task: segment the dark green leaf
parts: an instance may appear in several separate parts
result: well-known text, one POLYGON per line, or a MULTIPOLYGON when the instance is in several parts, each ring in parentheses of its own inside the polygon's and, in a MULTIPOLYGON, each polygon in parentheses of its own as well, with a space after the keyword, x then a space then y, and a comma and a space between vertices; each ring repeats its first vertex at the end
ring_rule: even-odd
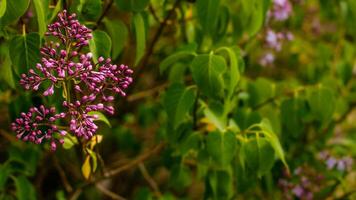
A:
POLYGON ((29 180, 24 176, 23 177, 22 175, 15 178, 16 194, 17 199, 20 200, 36 200, 36 197, 35 190, 33 186, 29 180))
POLYGON ((110 35, 112 42, 112 55, 111 53, 112 59, 116 59, 119 55, 123 49, 127 41, 128 33, 128 31, 126 25, 120 20, 110 20, 106 18, 104 19, 104 23, 109 35, 110 35))
POLYGON ((184 120, 184 119, 193 105, 195 100, 196 93, 194 87, 188 87, 186 88, 182 85, 178 84, 174 84, 168 89, 164 99, 164 103, 167 113, 174 128, 177 128, 184 120))
POLYGON ((150 0, 117 0, 115 1, 119 8, 125 11, 132 11, 139 12, 145 9, 148 4, 149 4, 150 0))
POLYGON ((146 43, 146 39, 145 26, 143 18, 141 14, 139 13, 138 13, 134 15, 132 19, 133 22, 132 22, 135 33, 136 45, 136 51, 135 66, 136 66, 144 55, 145 53, 146 43))
POLYGON ((194 58, 194 57, 196 54, 192 52, 186 51, 181 51, 172 54, 166 58, 161 62, 159 66, 160 70, 161 75, 162 74, 171 66, 177 62, 183 60, 190 59, 194 58))
MULTIPOLYGON (((17 21, 26 11, 29 5, 30 1, 31 0, 20 0, 12 1, 14 0, 10 0, 6 2, 6 9, 5 13, 0 20, 0 27, 3 26, 10 24, 13 22, 17 21)), ((2 4, 4 4, 3 2, 2 4)))
POLYGON ((231 170, 216 170, 214 171, 210 171, 208 175, 209 181, 209 185, 211 189, 213 194, 214 200, 228 200, 232 198, 233 194, 233 180, 231 170))
POLYGON ((207 137, 207 149, 209 153, 209 154, 217 164, 221 166, 225 166, 229 165, 236 153, 237 144, 235 134, 232 132, 228 131, 224 133, 217 131, 213 131, 215 132, 210 132, 207 137))
POLYGON ((34 6, 36 11, 38 27, 40 37, 43 37, 45 32, 46 32, 47 28, 46 23, 46 15, 44 6, 42 0, 33 0, 34 6))
POLYGON ((275 155, 274 150, 270 143, 268 139, 262 138, 257 138, 255 139, 251 139, 248 141, 242 144, 242 148, 241 151, 243 151, 245 159, 244 157, 244 163, 246 163, 246 167, 250 168, 250 170, 257 172, 259 176, 261 176, 270 171, 273 166, 275 159, 275 155))
POLYGON ((310 90, 309 89, 308 99, 308 103, 311 109, 311 111, 316 120, 320 121, 325 123, 330 121, 333 115, 333 114, 335 107, 335 97, 331 90, 327 88, 323 87, 317 87, 319 88, 314 88, 310 90))
POLYGON ((14 37, 10 42, 10 54, 12 62, 15 68, 15 72, 19 75, 23 73, 27 73, 27 71, 31 68, 35 68, 36 64, 40 61, 39 55, 40 56, 39 48, 40 46, 40 36, 36 33, 28 33, 30 34, 19 35, 14 37))
POLYGON ((97 61, 97 59, 101 56, 105 58, 106 58, 110 57, 111 47, 112 45, 111 40, 107 33, 103 31, 97 30, 96 30, 91 34, 93 34, 93 38, 90 40, 89 41, 89 45, 90 49, 93 54, 93 58, 96 63, 97 61))
POLYGON ((196 5, 198 17, 199 20, 204 32, 208 34, 212 32, 216 26, 218 17, 219 11, 220 0, 197 0, 196 5))
POLYGON ((223 88, 224 84, 222 76, 226 69, 226 63, 223 57, 215 55, 209 54, 203 54, 205 55, 200 55, 194 58, 191 68, 193 78, 196 83, 203 93, 209 96, 214 97, 219 97, 223 96, 223 88))

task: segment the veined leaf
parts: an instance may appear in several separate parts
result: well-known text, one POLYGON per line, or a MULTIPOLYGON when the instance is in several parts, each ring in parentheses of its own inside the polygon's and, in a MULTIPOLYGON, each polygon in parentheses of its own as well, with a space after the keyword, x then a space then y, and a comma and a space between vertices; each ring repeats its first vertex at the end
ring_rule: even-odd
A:
POLYGON ((220 0, 197 0, 196 4, 198 17, 199 20, 204 32, 209 34, 210 33, 212 32, 215 27, 217 23, 218 16, 219 10, 220 0))
POLYGON ((36 197, 35 190, 32 184, 31 183, 25 176, 21 175, 17 177, 16 177, 14 181, 15 181, 16 191, 16 196, 18 200, 36 200, 36 197))
POLYGON ((161 75, 162 74, 171 66, 175 63, 179 61, 179 60, 190 59, 194 58, 194 57, 196 54, 192 52, 185 51, 182 51, 174 53, 166 58, 161 62, 159 66, 160 70, 161 75))
POLYGON ((27 73, 27 72, 30 68, 34 68, 36 64, 40 61, 39 54, 40 40, 40 36, 36 33, 31 33, 27 34, 16 36, 10 41, 10 49, 9 47, 11 60, 15 68, 15 72, 19 75, 23 73, 27 73))
POLYGON ((0 20, 0 27, 8 25, 16 21, 25 13, 28 8, 30 1, 31 0, 18 0, 14 1, 14 0, 7 1, 5 0, 6 3, 2 0, 3 1, 0 5, 3 6, 4 4, 6 4, 6 8, 5 12, 0 20))
POLYGON ((7 5, 7 0, 0 0, 0 18, 5 14, 7 5))
POLYGON ((209 153, 209 154, 218 165, 224 167, 224 166, 228 166, 234 157, 236 153, 237 147, 237 141, 234 133, 230 131, 225 132, 213 131, 215 132, 210 132, 207 137, 207 149, 209 153))
POLYGON ((196 92, 194 87, 188 87, 186 88, 182 85, 178 84, 174 84, 168 89, 164 99, 164 103, 167 113, 174 128, 177 128, 183 121, 185 117, 193 105, 195 100, 196 92))
POLYGON ((41 38, 45 35, 43 34, 45 33, 47 28, 46 23, 46 16, 42 1, 40 0, 33 0, 34 6, 36 11, 38 26, 39 34, 41 38))
POLYGON ((93 58, 96 63, 98 59, 101 56, 105 57, 103 58, 108 58, 110 55, 112 43, 110 38, 106 32, 98 30, 96 30, 92 33, 93 37, 90 41, 89 39, 89 46, 90 50, 93 54, 93 58))
POLYGON ((98 111, 92 111, 87 114, 94 116, 95 114, 97 117, 98 118, 94 120, 96 121, 101 121, 108 125, 110 128, 111 126, 111 125, 109 121, 106 116, 102 113, 98 111))
POLYGON ((146 46, 146 39, 145 26, 143 18, 141 14, 140 13, 136 13, 133 17, 132 19, 133 27, 135 32, 136 44, 136 51, 135 66, 137 65, 144 55, 146 46))
POLYGON ((193 78, 196 83, 201 91, 206 95, 213 97, 223 97, 223 88, 224 84, 222 76, 226 69, 226 63, 223 57, 211 54, 205 54, 203 55, 199 55, 195 57, 192 63, 191 68, 193 78))
POLYGON ((110 35, 112 42, 112 54, 111 52, 112 59, 116 59, 119 55, 123 49, 126 43, 128 35, 128 31, 126 25, 120 20, 110 20, 106 18, 103 21, 107 30, 109 35, 110 35))

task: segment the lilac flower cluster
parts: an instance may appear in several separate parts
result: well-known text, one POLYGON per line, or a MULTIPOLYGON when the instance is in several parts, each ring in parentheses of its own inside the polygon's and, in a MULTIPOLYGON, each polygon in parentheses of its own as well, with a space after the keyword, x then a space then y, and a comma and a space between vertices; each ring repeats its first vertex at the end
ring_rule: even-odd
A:
MULTIPOLYGON (((126 96, 125 90, 133 81, 131 76, 133 72, 128 66, 111 64, 111 59, 107 58, 99 57, 97 63, 93 62, 92 53, 81 53, 82 47, 88 46, 88 40, 92 37, 91 30, 78 22, 75 14, 69 15, 65 10, 58 14, 58 20, 49 26, 46 35, 55 37, 59 42, 50 42, 46 44, 40 50, 42 57, 41 63, 36 64, 36 69, 30 69, 27 75, 22 73, 20 83, 26 90, 38 91, 41 85, 49 85, 43 92, 43 96, 49 96, 54 94, 56 88, 62 90, 64 98, 61 110, 65 110, 62 115, 63 121, 67 120, 69 124, 66 127, 79 138, 89 139, 94 135, 98 128, 94 121, 98 117, 91 114, 92 111, 100 111, 114 114, 114 107, 111 105, 114 100, 114 95, 126 96)), ((34 130, 32 125, 38 123, 35 118, 32 118, 24 114, 12 125, 12 129, 21 135, 20 139, 27 140, 21 134, 25 124, 27 132, 34 130), (26 124, 32 124, 28 126, 26 124)), ((49 120, 45 122, 50 128, 45 131, 46 139, 54 140, 52 136, 52 132, 59 132, 55 128, 54 121, 49 120)), ((37 138, 27 139, 41 144, 42 139, 37 141, 37 138)), ((55 145, 51 145, 54 150, 55 145)))
POLYGON ((284 199, 291 200, 296 198, 293 197, 296 197, 300 199, 310 200, 314 199, 314 194, 322 190, 322 182, 326 180, 325 179, 324 176, 318 173, 314 170, 313 169, 306 166, 302 166, 297 168, 293 171, 293 176, 295 176, 297 180, 294 182, 291 180, 284 179, 280 179, 278 183, 279 186, 282 190, 284 199))
POLYGON ((347 156, 341 158, 337 158, 331 155, 330 154, 330 153, 326 151, 321 151, 318 156, 320 160, 326 161, 325 162, 326 167, 327 165, 327 169, 331 170, 336 168, 337 170, 341 172, 350 171, 352 167, 353 161, 353 160, 351 157, 347 156))
POLYGON ((281 31, 278 32, 270 28, 270 22, 276 21, 278 22, 287 20, 291 16, 292 10, 292 6, 289 0, 274 0, 270 10, 268 11, 267 20, 267 29, 264 36, 264 41, 266 46, 269 50, 262 55, 259 62, 262 66, 268 66, 273 64, 275 60, 275 52, 278 52, 282 50, 282 46, 285 41, 290 41, 294 39, 294 37, 292 33, 288 31, 285 32, 281 31))
POLYGON ((292 4, 288 1, 290 0, 273 0, 273 3, 272 8, 268 14, 269 16, 270 17, 277 21, 283 21, 289 18, 292 12, 292 4))
POLYGON ((55 107, 45 108, 42 104, 39 108, 33 107, 29 109, 29 112, 25 113, 21 113, 21 118, 16 119, 11 125, 13 131, 17 132, 17 138, 25 141, 29 141, 38 144, 42 143, 43 139, 51 140, 51 149, 54 150, 56 149, 56 142, 63 143, 63 139, 56 139, 53 135, 54 133, 58 133, 62 136, 66 135, 67 132, 64 130, 60 130, 54 123, 56 120, 64 118, 66 114, 65 113, 55 114, 55 107))

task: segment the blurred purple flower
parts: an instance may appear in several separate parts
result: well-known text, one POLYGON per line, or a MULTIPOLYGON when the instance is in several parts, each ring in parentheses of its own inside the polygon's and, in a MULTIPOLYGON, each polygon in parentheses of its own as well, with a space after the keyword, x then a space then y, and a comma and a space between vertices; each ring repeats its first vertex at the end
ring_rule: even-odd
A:
POLYGON ((273 0, 273 5, 271 10, 270 15, 274 20, 279 21, 283 21, 289 18, 292 12, 292 7, 291 3, 287 0, 273 0))
POLYGON ((274 54, 271 53, 271 52, 267 52, 269 53, 264 54, 261 58, 259 62, 262 66, 267 66, 273 64, 273 63, 275 59, 274 54))

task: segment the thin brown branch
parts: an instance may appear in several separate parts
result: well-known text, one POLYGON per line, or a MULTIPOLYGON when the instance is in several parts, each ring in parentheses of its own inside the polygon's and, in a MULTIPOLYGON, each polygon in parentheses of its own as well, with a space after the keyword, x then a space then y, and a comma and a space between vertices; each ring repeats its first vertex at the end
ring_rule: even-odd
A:
POLYGON ((149 10, 156 22, 161 23, 161 22, 154 9, 151 3, 149 5, 149 10))
POLYGON ((139 156, 135 159, 125 165, 119 167, 111 170, 107 171, 101 179, 104 179, 109 178, 118 174, 124 171, 131 169, 147 159, 161 151, 165 145, 163 142, 161 143, 152 149, 139 156))
POLYGON ((160 91, 166 88, 169 84, 170 83, 164 83, 164 84, 157 86, 151 89, 139 92, 138 92, 127 97, 127 101, 130 102, 138 100, 146 97, 151 96, 160 91))
POLYGON ((82 188, 77 188, 72 194, 69 198, 69 200, 74 200, 78 199, 80 195, 82 192, 82 188))
POLYGON ((100 182, 95 184, 96 188, 104 194, 111 198, 111 199, 118 200, 126 200, 125 198, 107 189, 104 185, 100 184, 100 182))
POLYGON ((69 182, 67 177, 57 158, 56 156, 53 156, 53 159, 54 165, 58 172, 60 176, 62 182, 67 193, 69 193, 73 192, 73 189, 69 182))
POLYGON ((162 193, 161 193, 157 184, 153 178, 151 177, 146 168, 144 164, 142 163, 141 163, 137 166, 139 166, 140 171, 145 179, 153 190, 154 190, 154 192, 157 197, 161 197, 162 195, 162 193))

